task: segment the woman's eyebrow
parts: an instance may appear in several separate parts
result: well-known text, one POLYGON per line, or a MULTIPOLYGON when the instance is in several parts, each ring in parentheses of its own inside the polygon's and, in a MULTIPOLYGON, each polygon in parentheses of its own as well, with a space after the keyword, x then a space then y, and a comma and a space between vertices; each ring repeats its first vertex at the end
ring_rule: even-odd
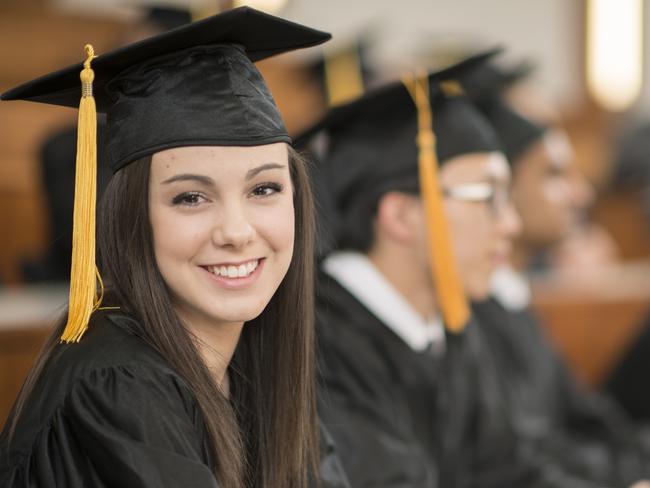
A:
POLYGON ((251 179, 261 172, 266 170, 273 169, 282 169, 286 166, 281 164, 272 162, 270 163, 263 164, 255 168, 250 169, 246 174, 245 179, 247 181, 251 179))
POLYGON ((196 181, 204 185, 209 186, 214 186, 215 184, 214 180, 208 176, 196 174, 190 174, 187 173, 175 175, 167 179, 162 182, 164 184, 169 184, 174 182, 183 181, 196 181))
MULTIPOLYGON (((208 176, 196 174, 183 173, 175 175, 163 181, 162 184, 168 184, 180 181, 195 181, 203 184, 207 186, 215 186, 215 181, 208 176)), ((286 166, 278 163, 266 163, 251 169, 246 174, 245 179, 250 180, 262 171, 273 169, 282 169, 286 166)))

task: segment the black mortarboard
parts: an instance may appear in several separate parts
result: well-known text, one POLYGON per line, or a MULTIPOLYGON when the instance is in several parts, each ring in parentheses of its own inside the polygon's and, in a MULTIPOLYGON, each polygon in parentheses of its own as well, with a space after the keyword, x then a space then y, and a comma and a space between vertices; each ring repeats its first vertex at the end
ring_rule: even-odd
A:
POLYGON ((503 151, 511 164, 515 164, 521 155, 535 142, 541 139, 546 131, 545 127, 523 116, 511 108, 503 97, 503 92, 530 72, 531 68, 530 64, 523 64, 509 71, 498 67, 492 64, 483 64, 461 76, 459 80, 467 94, 490 122, 494 128, 502 145, 503 151))
POLYGON ((376 75, 368 61, 368 52, 372 39, 372 33, 368 32, 355 39, 331 48, 332 49, 322 48, 322 54, 314 61, 309 66, 316 82, 320 84, 325 99, 329 107, 340 105, 362 96, 367 86, 372 82, 376 75))
MULTIPOLYGON (((390 190, 418 191, 417 111, 409 93, 403 83, 395 82, 371 92, 353 102, 332 109, 322 121, 297 139, 299 145, 322 131, 327 137, 327 150, 322 162, 322 171, 326 173, 328 183, 341 213, 358 212, 360 219, 370 218, 374 209, 374 205, 380 196, 390 190)), ((467 60, 428 76, 433 118, 433 129, 437 137, 436 153, 439 164, 443 164, 453 157, 469 153, 499 151, 500 145, 490 125, 466 97, 444 93, 442 82, 455 79, 460 75, 480 64, 494 54, 490 52, 467 60)))
MULTIPOLYGON (((317 45, 329 39, 331 35, 245 7, 241 7, 164 33, 96 57, 92 62, 95 77, 93 89, 98 111, 107 114, 108 165, 114 171, 139 158, 170 147, 193 145, 257 145, 290 140, 274 101, 259 73, 252 62, 295 49, 317 45)), ((2 100, 26 100, 72 107, 79 105, 79 73, 83 67, 81 63, 29 82, 2 94, 2 100)))
POLYGON ((197 145, 250 146, 282 142, 291 142, 273 98, 253 62, 294 49, 317 45, 329 39, 331 35, 245 7, 241 7, 195 22, 95 57, 92 45, 86 45, 86 61, 26 83, 1 95, 2 100, 24 100, 79 108, 71 280, 68 319, 62 338, 65 342, 78 341, 85 332, 91 313, 101 304, 101 295, 97 298, 95 255, 95 227, 97 131, 96 111, 107 114, 107 163, 114 172, 136 160, 169 148, 197 145))
POLYGON ((468 312, 454 260, 444 214, 436 167, 460 155, 500 151, 500 145, 490 125, 464 95, 455 80, 465 72, 484 62, 495 53, 491 52, 470 58, 451 67, 424 77, 408 79, 401 83, 394 83, 369 93, 354 102, 332 109, 325 119, 301 137, 303 141, 320 132, 327 134, 327 148, 320 157, 320 173, 335 205, 329 218, 338 224, 338 246, 343 247, 363 248, 368 237, 365 233, 382 195, 390 191, 421 192, 426 212, 430 244, 432 272, 446 324, 454 332, 463 327, 468 317, 468 312))

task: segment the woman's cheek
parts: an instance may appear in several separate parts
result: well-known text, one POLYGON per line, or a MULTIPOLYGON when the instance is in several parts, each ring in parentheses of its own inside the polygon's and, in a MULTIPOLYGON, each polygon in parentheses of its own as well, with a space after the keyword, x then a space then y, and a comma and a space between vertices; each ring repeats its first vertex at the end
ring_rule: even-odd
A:
POLYGON ((256 218, 259 234, 266 237, 270 244, 278 251, 283 250, 292 251, 293 247, 295 227, 295 219, 293 203, 292 199, 287 198, 265 208, 258 212, 256 218))

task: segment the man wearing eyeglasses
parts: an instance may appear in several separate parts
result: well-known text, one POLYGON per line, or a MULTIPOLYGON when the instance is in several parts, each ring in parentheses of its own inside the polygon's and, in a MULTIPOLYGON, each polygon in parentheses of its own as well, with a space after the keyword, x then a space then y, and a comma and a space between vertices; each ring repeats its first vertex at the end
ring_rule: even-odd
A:
MULTIPOLYGON (((418 113, 406 87, 397 82, 332 111, 317 128, 325 133, 326 148, 317 153, 320 190, 332 204, 328 216, 334 224, 325 234, 334 236, 334 251, 323 258, 318 276, 317 319, 320 369, 322 380, 320 415, 333 435, 353 487, 417 487, 496 486, 557 487, 566 485, 544 481, 535 466, 521 460, 504 411, 499 407, 500 397, 491 366, 479 356, 475 324, 470 323, 465 332, 451 330, 441 311, 441 297, 451 283, 434 284, 430 264, 431 246, 436 246, 445 231, 432 232, 419 185, 418 162, 418 113)), ((520 223, 509 198, 510 170, 492 128, 459 90, 438 72, 428 78, 439 178, 435 186, 441 190, 454 260, 463 294, 476 300, 488 296, 493 269, 507 260, 520 223)), ((453 71, 455 75, 472 65, 468 62, 453 71)))

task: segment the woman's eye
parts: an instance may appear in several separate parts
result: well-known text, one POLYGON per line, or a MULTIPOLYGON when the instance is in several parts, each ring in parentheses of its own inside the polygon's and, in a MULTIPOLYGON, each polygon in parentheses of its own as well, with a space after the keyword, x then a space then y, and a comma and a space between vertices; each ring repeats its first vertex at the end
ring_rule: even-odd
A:
POLYGON ((174 205, 197 206, 205 199, 200 193, 196 192, 186 192, 176 196, 172 201, 174 205))
POLYGON ((253 189, 252 194, 257 197, 262 197, 269 196, 276 193, 281 192, 283 188, 282 185, 275 183, 266 183, 259 185, 253 189))

